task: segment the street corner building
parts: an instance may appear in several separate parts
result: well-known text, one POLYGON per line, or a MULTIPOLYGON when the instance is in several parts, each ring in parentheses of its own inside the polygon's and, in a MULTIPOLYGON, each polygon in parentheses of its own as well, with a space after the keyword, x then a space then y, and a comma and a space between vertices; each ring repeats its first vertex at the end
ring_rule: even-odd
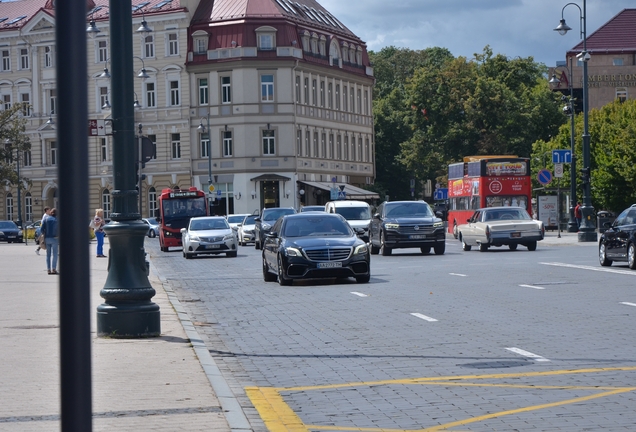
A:
MULTIPOLYGON (((164 188, 214 190, 210 197, 214 214, 249 213, 268 207, 325 203, 333 190, 346 188, 352 199, 376 199, 378 195, 364 188, 374 183, 375 169, 372 106, 373 73, 365 43, 315 0, 133 0, 130 30, 133 36, 134 97, 136 134, 150 140, 154 147, 153 156, 140 171, 140 212, 144 218, 155 216, 159 195, 164 188)), ((14 219, 20 205, 25 221, 38 220, 45 206, 58 207, 58 160, 63 157, 58 151, 56 118, 60 108, 57 102, 55 51, 55 13, 53 0, 22 0, 0 3, 0 96, 3 107, 25 102, 26 131, 32 146, 21 158, 21 177, 29 179, 18 203, 16 184, 0 188, 0 219, 14 219)), ((92 208, 103 208, 105 218, 109 218, 113 188, 112 133, 110 129, 111 83, 111 48, 108 0, 87 0, 87 27, 100 30, 87 33, 88 82, 89 208, 85 210, 89 219, 92 208)))

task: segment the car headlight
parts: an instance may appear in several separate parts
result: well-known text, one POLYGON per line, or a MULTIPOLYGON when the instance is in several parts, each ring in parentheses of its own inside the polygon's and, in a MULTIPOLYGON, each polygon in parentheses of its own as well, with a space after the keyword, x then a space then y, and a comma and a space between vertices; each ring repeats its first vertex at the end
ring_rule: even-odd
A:
POLYGON ((434 229, 435 228, 443 227, 443 222, 439 221, 441 222, 435 222, 433 225, 434 229))
POLYGON ((18 233, 19 236, 23 235, 23 231, 21 230, 19 230, 18 233))
POLYGON ((298 257, 302 256, 302 254, 299 249, 291 247, 287 247, 286 250, 287 255, 293 257, 298 257))
POLYGON ((172 237, 173 235, 173 233, 169 231, 165 230, 164 231, 164 237, 172 237))
POLYGON ((223 237, 223 241, 225 241, 229 240, 234 239, 235 235, 232 233, 233 234, 228 234, 223 237))
POLYGON ((386 223, 385 226, 386 229, 397 229, 399 228, 399 224, 395 223, 386 223))
POLYGON ((265 230, 269 230, 271 227, 271 225, 267 223, 262 223, 261 227, 265 230))
POLYGON ((368 250, 368 248, 366 244, 364 244, 356 247, 354 251, 354 255, 362 254, 366 254, 368 250))
POLYGON ((198 235, 190 234, 189 237, 190 241, 195 241, 199 242, 200 240, 200 239, 198 235))

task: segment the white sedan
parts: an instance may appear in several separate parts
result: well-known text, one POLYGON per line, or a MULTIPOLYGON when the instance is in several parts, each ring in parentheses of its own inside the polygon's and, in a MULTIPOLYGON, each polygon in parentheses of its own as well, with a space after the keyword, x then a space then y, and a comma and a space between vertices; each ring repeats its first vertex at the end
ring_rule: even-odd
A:
POLYGON ((458 237, 462 244, 464 251, 470 251, 473 246, 478 246, 480 251, 485 252, 491 247, 508 246, 510 250, 516 250, 518 245, 526 246, 530 252, 536 250, 538 241, 543 240, 545 232, 543 222, 532 219, 525 209, 518 207, 491 207, 476 210, 467 223, 458 226, 458 237))
POLYGON ((238 227, 238 239, 239 245, 244 246, 250 243, 255 243, 255 235, 254 231, 255 227, 255 219, 259 215, 247 215, 242 222, 238 227))
POLYGON ((227 257, 237 257, 237 239, 235 231, 230 227, 227 221, 224 217, 195 217, 190 220, 188 227, 181 229, 183 249, 183 255, 187 260, 201 254, 220 254, 225 253, 227 257))
POLYGON ((226 216, 226 218, 231 228, 235 230, 235 232, 238 228, 238 226, 244 219, 249 214, 231 214, 226 216))

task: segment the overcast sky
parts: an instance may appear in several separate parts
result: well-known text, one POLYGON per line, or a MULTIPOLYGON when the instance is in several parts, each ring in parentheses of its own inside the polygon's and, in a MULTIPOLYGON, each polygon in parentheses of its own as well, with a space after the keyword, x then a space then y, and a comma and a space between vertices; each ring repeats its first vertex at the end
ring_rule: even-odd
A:
MULTIPOLYGON (((553 30, 559 23, 561 12, 569 0, 317 0, 321 4, 367 44, 369 50, 378 51, 390 45, 412 49, 424 49, 430 47, 445 47, 455 56, 464 56, 470 59, 474 53, 481 53, 486 45, 490 45, 494 53, 509 56, 534 57, 535 61, 544 63, 548 66, 554 66, 556 61, 565 60, 565 52, 580 42, 579 10, 573 4, 564 9, 564 19, 573 30, 562 36, 553 30)), ((625 8, 636 8, 636 0, 587 0, 587 37, 625 8)), ((577 4, 582 8, 584 0, 576 0, 577 4)))

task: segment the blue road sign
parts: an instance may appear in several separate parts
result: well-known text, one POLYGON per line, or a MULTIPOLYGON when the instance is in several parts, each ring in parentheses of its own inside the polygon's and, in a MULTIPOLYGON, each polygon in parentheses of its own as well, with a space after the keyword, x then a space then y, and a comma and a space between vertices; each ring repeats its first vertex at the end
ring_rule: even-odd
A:
POLYGON ((342 191, 338 191, 338 194, 337 199, 340 200, 345 200, 346 198, 346 192, 342 191))
POLYGON ((549 184, 552 180, 552 174, 549 170, 545 169, 543 169, 538 172, 537 178, 539 182, 543 185, 545 185, 549 184))
POLYGON ((571 163, 571 150, 553 150, 552 153, 552 162, 555 163, 571 163))
POLYGON ((434 190, 434 200, 446 200, 448 197, 448 189, 446 188, 439 188, 434 190))

